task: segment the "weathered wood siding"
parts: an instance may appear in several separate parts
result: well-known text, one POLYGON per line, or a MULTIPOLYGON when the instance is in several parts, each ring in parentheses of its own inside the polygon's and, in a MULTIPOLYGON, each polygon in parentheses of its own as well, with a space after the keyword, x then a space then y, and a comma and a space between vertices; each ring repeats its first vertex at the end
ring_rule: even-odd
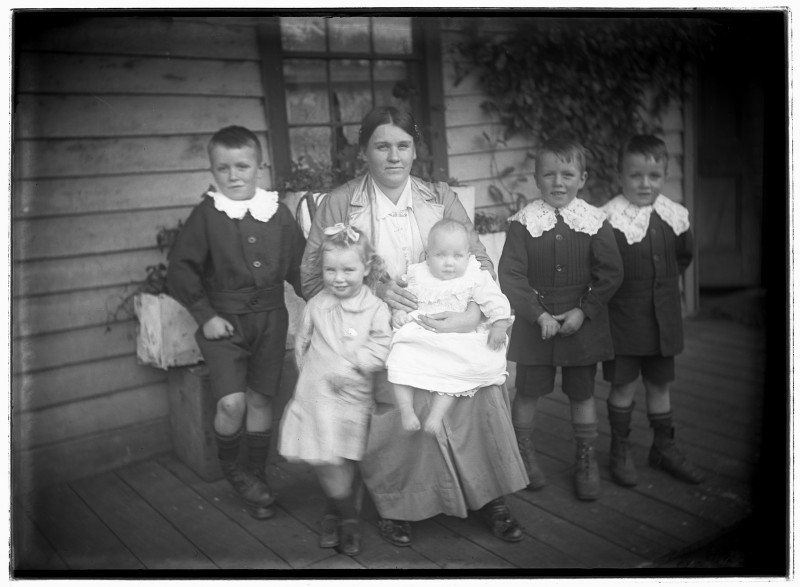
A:
MULTIPOLYGON (((15 474, 17 482, 43 484, 109 469, 171 449, 165 372, 136 364, 135 321, 129 320, 106 327, 107 312, 135 281, 145 277, 145 267, 164 260, 155 245, 157 232, 185 217, 210 183, 205 145, 212 133, 224 125, 240 124, 255 130, 268 150, 263 92, 254 19, 218 19, 67 16, 56 24, 18 36, 13 182, 14 407, 15 474)), ((264 187, 271 185, 270 173, 265 173, 264 187)))
MULTIPOLYGON (((477 72, 472 72, 456 85, 456 63, 460 59, 453 47, 463 39, 470 19, 466 17, 442 19, 442 45, 448 152, 450 176, 476 188, 476 209, 497 210, 488 192, 489 185, 499 185, 491 170, 492 146, 485 136, 494 141, 503 137, 503 128, 497 119, 486 113, 479 105, 488 98, 481 88, 477 72)), ((534 162, 530 157, 536 147, 534 138, 515 136, 496 149, 496 170, 511 166, 515 168, 514 176, 522 174, 528 181, 515 183, 514 190, 526 195, 528 199, 540 197, 533 178, 534 162)), ((665 194, 677 201, 683 201, 683 118, 680 105, 675 104, 661 122, 671 157, 668 180, 664 188, 665 194)), ((481 23, 481 31, 502 37, 514 31, 514 20, 484 18, 481 23)))

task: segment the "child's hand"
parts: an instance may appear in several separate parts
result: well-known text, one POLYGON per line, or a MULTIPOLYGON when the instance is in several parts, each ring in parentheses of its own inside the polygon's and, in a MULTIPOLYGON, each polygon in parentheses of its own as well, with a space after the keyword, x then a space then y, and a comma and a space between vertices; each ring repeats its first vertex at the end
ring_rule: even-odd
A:
POLYGON ((391 324, 393 328, 397 329, 401 327, 410 321, 409 313, 403 310, 392 310, 392 319, 391 324))
POLYGON ((566 312, 552 317, 556 320, 562 323, 560 329, 560 334, 563 336, 570 336, 580 329, 585 319, 585 314, 581 308, 574 308, 566 312))
POLYGON ((561 324, 552 316, 546 312, 540 315, 537 319, 537 323, 540 325, 542 333, 542 340, 548 340, 558 334, 561 329, 561 324))
POLYGON ((219 316, 215 316, 207 321, 202 327, 204 336, 207 340, 215 340, 232 337, 234 329, 230 322, 219 316))
POLYGON ((506 320, 498 320, 492 324, 487 341, 490 350, 497 351, 501 349, 505 346, 507 337, 506 337, 510 323, 506 320))

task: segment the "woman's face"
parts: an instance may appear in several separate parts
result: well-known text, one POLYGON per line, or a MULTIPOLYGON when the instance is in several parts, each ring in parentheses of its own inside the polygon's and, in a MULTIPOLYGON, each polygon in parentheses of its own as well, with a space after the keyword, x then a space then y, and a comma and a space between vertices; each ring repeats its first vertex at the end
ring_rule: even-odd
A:
POLYGON ((403 188, 411 171, 411 167, 416 157, 416 152, 413 137, 397 126, 390 124, 384 124, 377 127, 370 138, 363 152, 368 165, 371 176, 382 189, 393 190, 403 188))

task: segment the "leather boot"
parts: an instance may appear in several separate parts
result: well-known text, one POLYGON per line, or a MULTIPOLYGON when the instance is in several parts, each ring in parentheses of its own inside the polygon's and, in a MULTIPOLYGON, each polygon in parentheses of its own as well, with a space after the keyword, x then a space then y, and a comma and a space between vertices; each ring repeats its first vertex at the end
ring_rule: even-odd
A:
POLYGON ((237 461, 221 461, 220 466, 224 476, 244 502, 251 516, 257 519, 266 519, 274 516, 274 510, 269 507, 275 500, 274 496, 268 488, 254 475, 249 471, 241 466, 237 461))
POLYGON ((632 450, 628 438, 629 433, 623 436, 615 433, 612 429, 610 453, 610 471, 613 481, 622 486, 627 487, 634 487, 638 482, 638 476, 632 456, 632 450))
POLYGON ((593 440, 582 438, 577 438, 576 457, 575 490, 578 499, 586 501, 590 501, 598 499, 601 493, 599 469, 597 463, 593 444, 593 440))
POLYGON ((516 428, 515 429, 519 451, 522 459, 529 479, 529 483, 525 489, 534 491, 542 488, 546 483, 545 477, 538 464, 536 456, 535 449, 530 432, 523 432, 516 428))
POLYGON ((679 480, 693 484, 698 484, 704 481, 705 477, 703 473, 694 467, 683 453, 676 445, 674 439, 674 428, 670 428, 668 439, 653 443, 650 450, 649 457, 649 464, 655 468, 662 470, 670 474, 679 480))

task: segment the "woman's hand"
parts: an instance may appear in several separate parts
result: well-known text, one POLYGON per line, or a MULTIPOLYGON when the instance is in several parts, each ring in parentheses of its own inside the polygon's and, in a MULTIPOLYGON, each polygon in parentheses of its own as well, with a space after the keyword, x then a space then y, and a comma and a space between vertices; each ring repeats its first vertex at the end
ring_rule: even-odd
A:
POLYGON ((214 316, 205 323, 202 328, 204 336, 207 340, 216 340, 224 338, 228 338, 232 336, 234 332, 234 328, 230 322, 219 316, 214 316))
POLYGON ((393 310, 391 324, 393 328, 398 329, 404 325, 412 320, 409 316, 408 312, 401 310, 393 310))
POLYGON ((475 302, 470 302, 464 312, 457 312, 447 311, 425 316, 419 316, 416 322, 428 330, 439 333, 462 333, 471 332, 475 330, 481 321, 482 315, 480 308, 475 302))
POLYGON ((386 302, 391 310, 400 310, 408 312, 418 309, 416 297, 404 287, 408 284, 401 282, 392 281, 394 280, 384 283, 379 283, 376 289, 376 295, 381 299, 386 302))
POLYGON ((580 329, 585 319, 585 314, 582 309, 576 307, 564 313, 552 317, 561 323, 560 332, 561 336, 570 336, 580 329))

